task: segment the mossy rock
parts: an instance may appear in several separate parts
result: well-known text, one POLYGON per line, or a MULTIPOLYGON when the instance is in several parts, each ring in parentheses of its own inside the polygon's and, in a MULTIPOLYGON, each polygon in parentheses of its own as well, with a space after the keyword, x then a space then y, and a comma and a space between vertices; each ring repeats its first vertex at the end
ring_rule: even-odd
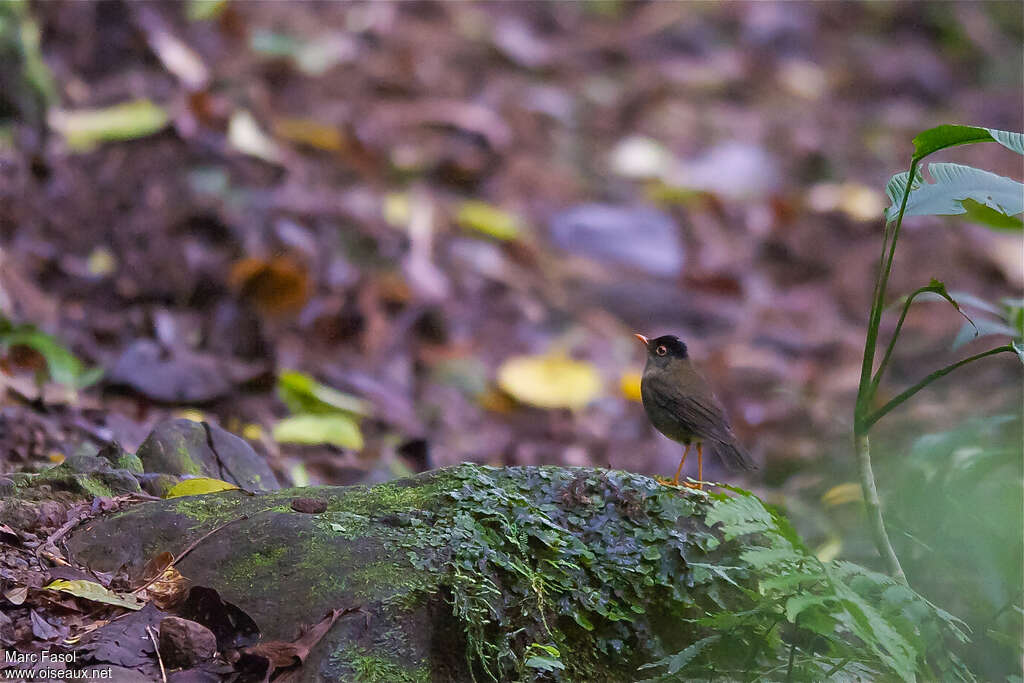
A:
POLYGON ((218 528, 176 565, 193 584, 210 587, 254 618, 265 640, 292 640, 331 609, 362 608, 341 618, 307 658, 302 680, 541 680, 608 681, 635 680, 638 666, 681 649, 698 638, 684 619, 701 615, 704 607, 727 604, 741 590, 718 568, 738 563, 739 542, 727 542, 704 522, 714 503, 706 493, 665 487, 641 475, 590 468, 518 467, 501 469, 466 464, 376 486, 302 488, 257 495, 234 491, 141 504, 91 523, 68 541, 75 559, 98 571, 112 571, 125 564, 136 574, 151 557, 166 550, 178 554, 203 535, 218 528), (326 503, 325 511, 313 514, 292 509, 295 498, 317 498, 326 503))
POLYGON ((208 477, 227 481, 249 491, 270 491, 280 487, 267 462, 243 439, 213 424, 185 419, 171 419, 158 424, 138 449, 137 455, 146 473, 208 477))

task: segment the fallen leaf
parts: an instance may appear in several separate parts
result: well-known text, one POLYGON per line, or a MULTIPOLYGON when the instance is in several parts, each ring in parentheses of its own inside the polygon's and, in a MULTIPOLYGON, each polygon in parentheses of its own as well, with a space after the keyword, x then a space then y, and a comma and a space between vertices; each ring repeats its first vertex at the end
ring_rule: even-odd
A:
POLYGON ((355 396, 334 389, 318 382, 308 375, 295 371, 282 371, 278 377, 277 394, 293 414, 323 414, 335 412, 344 412, 367 417, 372 411, 371 405, 355 396))
POLYGON ((238 486, 221 480, 210 478, 199 477, 181 481, 170 489, 165 496, 165 498, 173 498, 185 496, 200 495, 228 490, 239 490, 238 486))
POLYGON ((524 228, 522 220, 514 214, 484 202, 474 200, 463 202, 459 207, 456 218, 456 222, 465 229, 476 231, 503 241, 515 240, 524 228))
POLYGON ((70 111, 56 110, 51 113, 49 119, 50 125, 64 136, 70 148, 75 151, 87 151, 102 142, 136 139, 150 135, 163 129, 169 123, 169 116, 165 110, 148 99, 142 99, 123 103, 100 109, 70 111))
POLYGON ((140 610, 146 603, 131 594, 118 594, 95 582, 83 580, 70 581, 58 579, 43 587, 43 588, 67 593, 83 599, 125 608, 131 610, 140 610))
POLYGON ((161 610, 167 610, 181 602, 185 597, 190 587, 190 582, 174 566, 168 566, 159 577, 143 590, 139 591, 138 595, 151 602, 161 610))
POLYGON ((563 408, 578 409, 583 407, 599 395, 601 391, 601 380, 596 370, 591 364, 559 355, 523 356, 510 358, 503 363, 498 372, 498 382, 501 389, 521 402, 541 408, 563 408))
POLYGON ((27 597, 28 593, 28 586, 18 586, 4 591, 4 596, 12 605, 21 605, 27 597))
POLYGON ((847 482, 835 486, 831 488, 823 494, 821 499, 823 504, 830 507, 853 502, 858 502, 862 500, 862 491, 860 485, 854 482, 847 482))
POLYGON ((151 558, 145 565, 136 582, 140 586, 144 585, 154 580, 162 574, 173 562, 174 558, 173 554, 168 551, 164 551, 151 558))
POLYGON ((340 413, 330 414, 301 414, 282 419, 275 424, 272 435, 275 441, 282 443, 314 444, 329 444, 360 451, 364 444, 363 437, 357 423, 350 416, 340 413))
POLYGON ((262 371, 255 366, 247 367, 243 364, 210 354, 200 353, 177 347, 165 350, 161 345, 151 339, 139 339, 126 348, 109 372, 108 381, 112 384, 128 386, 150 399, 171 403, 197 403, 213 400, 231 392, 236 382, 241 383, 259 375, 262 371))
POLYGON ((238 151, 271 163, 280 163, 283 158, 281 147, 264 132, 250 112, 241 108, 232 114, 228 127, 228 141, 231 146, 238 151))
POLYGON ((266 313, 279 314, 297 311, 307 304, 311 290, 311 286, 307 269, 296 259, 287 255, 278 255, 268 260, 252 257, 242 259, 233 264, 229 278, 229 282, 238 292, 240 296, 250 301, 266 313))
POLYGON ((304 118, 278 118, 273 121, 272 128, 275 136, 286 141, 324 151, 339 152, 345 149, 345 140, 340 130, 335 126, 322 123, 312 119, 304 118))

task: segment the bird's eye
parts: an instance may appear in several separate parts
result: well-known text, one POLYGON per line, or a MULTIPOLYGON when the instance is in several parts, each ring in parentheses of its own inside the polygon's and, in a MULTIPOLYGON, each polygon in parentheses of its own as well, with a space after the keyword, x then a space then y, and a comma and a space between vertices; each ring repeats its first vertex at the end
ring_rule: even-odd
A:
POLYGON ((659 356, 664 356, 667 354, 667 350, 666 346, 662 345, 659 345, 656 349, 655 353, 659 356))

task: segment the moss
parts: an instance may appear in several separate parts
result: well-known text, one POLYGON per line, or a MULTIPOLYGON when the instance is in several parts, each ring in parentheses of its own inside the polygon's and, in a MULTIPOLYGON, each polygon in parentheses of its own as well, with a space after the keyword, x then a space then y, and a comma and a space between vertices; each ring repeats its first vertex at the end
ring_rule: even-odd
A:
POLYGON ((142 461, 138 456, 130 453, 122 453, 117 459, 115 463, 115 467, 127 470, 134 474, 140 474, 144 472, 142 461))
POLYGON ((342 511, 377 516, 392 513, 423 509, 437 504, 439 491, 443 488, 448 477, 442 472, 404 480, 405 484, 385 483, 371 487, 361 486, 348 487, 345 496, 330 502, 328 511, 342 511), (421 483, 425 478, 428 483, 421 483))
POLYGON ((251 588, 258 581, 277 574, 276 570, 283 561, 287 561, 288 548, 282 545, 281 547, 269 549, 263 552, 254 553, 238 558, 230 567, 225 569, 223 575, 228 584, 237 590, 243 590, 247 587, 251 588))
POLYGON ((357 683, 428 683, 431 679, 431 672, 429 666, 424 664, 411 669, 393 661, 376 656, 361 648, 352 648, 332 656, 336 663, 346 667, 351 673, 351 680, 357 683))
POLYGON ((196 528, 209 523, 221 523, 227 521, 238 514, 238 509, 245 501, 247 497, 245 493, 233 490, 210 494, 193 496, 184 496, 174 499, 174 511, 191 519, 196 523, 192 528, 196 528))

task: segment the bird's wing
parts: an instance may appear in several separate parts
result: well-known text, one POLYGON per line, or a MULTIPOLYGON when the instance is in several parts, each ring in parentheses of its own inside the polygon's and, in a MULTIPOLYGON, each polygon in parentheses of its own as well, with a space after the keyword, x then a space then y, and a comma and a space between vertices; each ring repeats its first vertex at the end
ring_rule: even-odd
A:
POLYGON ((655 376, 648 376, 645 380, 651 382, 649 396, 664 409, 669 411, 688 426, 696 436, 725 443, 735 443, 735 438, 723 409, 710 391, 701 386, 703 380, 684 386, 677 386, 655 376))

